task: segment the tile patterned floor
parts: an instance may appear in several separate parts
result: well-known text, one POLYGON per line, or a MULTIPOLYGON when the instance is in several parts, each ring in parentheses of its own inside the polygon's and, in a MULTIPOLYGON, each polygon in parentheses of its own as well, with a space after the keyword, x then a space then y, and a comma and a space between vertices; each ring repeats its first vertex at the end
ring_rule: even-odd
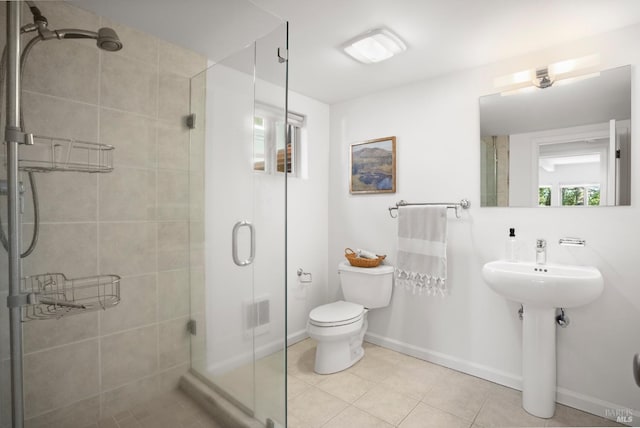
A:
POLYGON ((86 428, 226 428, 214 421, 207 413, 179 389, 149 401, 148 402, 116 415, 102 420, 97 423, 86 428))
POLYGON ((521 408, 521 392, 508 388, 371 344, 365 343, 365 356, 360 362, 345 371, 330 375, 319 375, 314 373, 315 343, 310 338, 288 347, 288 428, 379 428, 389 427, 412 428, 478 428, 501 427, 622 426, 606 419, 558 404, 555 416, 550 420, 533 417, 521 408))

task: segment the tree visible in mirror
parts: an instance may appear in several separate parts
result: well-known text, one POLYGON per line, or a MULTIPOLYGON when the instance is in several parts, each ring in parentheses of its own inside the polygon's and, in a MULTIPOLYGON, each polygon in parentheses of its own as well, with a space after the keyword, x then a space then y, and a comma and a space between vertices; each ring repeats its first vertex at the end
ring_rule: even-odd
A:
POLYGON ((580 187, 564 187, 561 194, 562 196, 562 206, 571 206, 584 205, 584 188, 580 187))
POLYGON ((593 186, 588 188, 588 205, 593 205, 595 206, 600 205, 600 188, 598 187, 593 186))
POLYGON ((562 198, 562 206, 581 206, 585 205, 592 206, 596 206, 600 205, 600 186, 574 186, 572 187, 563 187, 561 192, 562 198))
POLYGON ((543 186, 539 187, 539 201, 538 205, 541 206, 551 206, 551 187, 547 186, 543 186))

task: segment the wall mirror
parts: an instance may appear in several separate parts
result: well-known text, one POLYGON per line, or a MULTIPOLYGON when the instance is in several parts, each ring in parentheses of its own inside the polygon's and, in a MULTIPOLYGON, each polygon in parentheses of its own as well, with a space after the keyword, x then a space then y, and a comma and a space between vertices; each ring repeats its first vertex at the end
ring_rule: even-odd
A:
POLYGON ((532 87, 533 91, 517 91, 480 97, 481 189, 481 207, 590 206, 630 205, 631 156, 631 66, 624 66, 565 82, 560 81, 545 89, 532 87))

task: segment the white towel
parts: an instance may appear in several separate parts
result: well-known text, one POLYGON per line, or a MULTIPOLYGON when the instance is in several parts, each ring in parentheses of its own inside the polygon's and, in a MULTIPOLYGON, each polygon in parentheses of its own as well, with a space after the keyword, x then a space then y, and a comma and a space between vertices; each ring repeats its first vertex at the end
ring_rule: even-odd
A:
POLYGON ((373 252, 361 249, 356 249, 356 253, 358 257, 362 258, 371 259, 376 259, 379 257, 373 252))
POLYGON ((439 294, 444 296, 446 292, 447 264, 446 254, 447 240, 447 206, 417 206, 415 207, 401 207, 398 211, 398 249, 396 275, 396 286, 403 286, 421 294, 425 290, 430 294, 439 294))

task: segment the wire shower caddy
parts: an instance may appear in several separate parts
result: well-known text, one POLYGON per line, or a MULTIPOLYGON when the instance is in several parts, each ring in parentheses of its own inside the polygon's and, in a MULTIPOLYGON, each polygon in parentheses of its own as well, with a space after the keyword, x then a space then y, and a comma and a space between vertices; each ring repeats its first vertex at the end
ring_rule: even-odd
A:
POLYGON ((22 292, 29 296, 27 305, 23 307, 22 320, 25 321, 51 319, 57 319, 66 316, 115 307, 120 301, 120 277, 116 275, 102 275, 70 279, 60 273, 48 273, 24 277, 22 281, 22 292))
POLYGON ((33 172, 51 172, 55 171, 72 172, 105 173, 113 171, 113 158, 114 146, 62 138, 33 135, 33 144, 25 147, 20 151, 19 168, 24 171, 33 172))

